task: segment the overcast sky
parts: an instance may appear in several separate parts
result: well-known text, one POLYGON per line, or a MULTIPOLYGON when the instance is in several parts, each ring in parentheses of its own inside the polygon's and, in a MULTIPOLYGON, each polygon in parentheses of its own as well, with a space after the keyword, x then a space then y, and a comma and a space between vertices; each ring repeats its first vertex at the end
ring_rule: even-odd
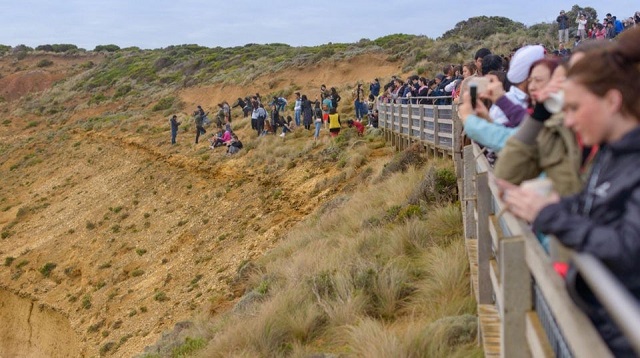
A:
MULTIPOLYGON (((0 44, 15 46, 22 43, 32 47, 45 44, 73 44, 91 51, 96 45, 115 44, 121 47, 136 46, 147 49, 183 44, 197 44, 209 47, 221 46, 226 47, 255 43, 286 43, 293 46, 322 44, 330 42, 356 42, 363 38, 373 39, 395 33, 426 35, 433 38, 439 37, 458 22, 474 16, 503 16, 528 24, 554 21, 560 9, 569 10, 576 0, 482 0, 478 1, 442 0, 362 0, 296 1, 274 0, 259 1, 247 0, 41 0, 0 0, 0 44)), ((601 19, 608 11, 621 18, 630 16, 640 9, 639 1, 624 0, 606 1, 581 1, 580 6, 590 6, 596 9, 601 19)))

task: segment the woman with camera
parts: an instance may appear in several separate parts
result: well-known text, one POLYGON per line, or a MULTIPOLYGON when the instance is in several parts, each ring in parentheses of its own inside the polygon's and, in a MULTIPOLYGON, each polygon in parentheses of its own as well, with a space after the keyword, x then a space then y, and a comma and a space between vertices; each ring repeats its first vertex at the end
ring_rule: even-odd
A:
MULTIPOLYGON (((503 200, 512 214, 532 223, 533 230, 556 236, 561 243, 578 252, 587 253, 600 260, 636 299, 640 300, 640 219, 640 104, 637 100, 640 90, 640 28, 634 28, 623 33, 615 44, 588 51, 585 57, 571 66, 564 84, 564 101, 565 125, 577 133, 585 145, 600 146, 585 188, 575 195, 562 198, 556 193, 545 195, 501 181, 496 181, 503 191, 503 200)), ((575 302, 589 317, 615 356, 636 356, 629 343, 574 267, 570 266, 567 276, 567 286, 575 302)))

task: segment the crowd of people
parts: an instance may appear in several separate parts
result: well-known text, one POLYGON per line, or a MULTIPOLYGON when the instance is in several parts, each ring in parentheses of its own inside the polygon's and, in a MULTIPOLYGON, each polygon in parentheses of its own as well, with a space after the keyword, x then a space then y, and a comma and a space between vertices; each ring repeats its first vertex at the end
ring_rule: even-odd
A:
MULTIPOLYGON (((636 13, 633 23, 627 20, 619 32, 601 37, 612 41, 587 41, 582 38, 601 39, 580 13, 577 20, 579 41, 569 53, 562 45, 568 40, 563 25, 559 26, 563 39, 557 51, 549 51, 540 45, 527 45, 513 51, 510 56, 497 55, 487 48, 479 49, 469 61, 461 65, 445 65, 433 79, 413 75, 404 80, 396 76, 383 86, 377 78, 370 82, 368 97, 361 83, 353 92, 355 118, 345 122, 362 134, 366 125, 378 127, 376 101, 421 104, 456 104, 465 135, 485 148, 508 211, 530 223, 544 248, 548 250, 548 235, 553 235, 563 244, 579 252, 589 253, 603 262, 636 299, 640 299, 640 179, 640 118, 640 28, 637 24, 640 13, 636 13), (553 190, 545 191, 527 185, 542 177, 550 183, 553 190)), ((343 124, 337 110, 342 99, 337 90, 323 85, 312 101, 306 94, 294 92, 295 101, 291 107, 293 116, 287 114, 287 99, 275 96, 266 104, 258 94, 239 99, 231 106, 224 102, 219 104, 215 122, 218 132, 209 139, 212 149, 225 145, 229 154, 236 153, 243 146, 231 127, 231 108, 240 108, 258 137, 269 135, 285 136, 293 130, 313 130, 313 138, 317 140, 323 127, 333 137, 339 134, 343 124)), ((566 276, 567 286, 575 301, 586 313, 616 356, 634 356, 631 345, 586 285, 575 268, 570 265, 566 276)), ((196 129, 195 143, 206 132, 207 114, 199 105, 194 114, 196 129)), ((179 122, 175 115, 171 119, 171 142, 175 143, 179 122)), ((617 20, 608 13, 606 21, 607 27, 617 29, 617 20)))
POLYGON ((635 12, 633 16, 620 20, 614 15, 607 13, 605 18, 601 22, 597 19, 589 19, 587 12, 579 12, 574 22, 569 19, 564 10, 561 10, 556 19, 558 27, 558 36, 559 46, 566 50, 570 43, 569 38, 570 30, 575 27, 574 41, 573 46, 577 46, 586 39, 600 40, 613 39, 626 30, 639 26, 640 22, 640 11, 635 12))
MULTIPOLYGON (((616 34, 615 41, 587 41, 574 48, 569 56, 559 56, 538 45, 523 46, 505 63, 484 48, 475 55, 476 72, 460 82, 458 113, 466 135, 486 149, 493 162, 496 181, 507 209, 515 215, 529 222, 545 249, 549 235, 555 236, 561 243, 578 252, 586 252, 603 262, 636 299, 640 300, 640 172, 637 165, 640 161, 640 100, 640 27, 636 26, 616 34), (551 192, 542 183, 551 182, 551 192)), ((566 280, 569 291, 577 304, 590 318, 615 356, 635 356, 630 344, 572 265, 569 265, 566 280)))
MULTIPOLYGON (((337 109, 341 99, 335 87, 328 88, 323 84, 320 88, 319 94, 312 102, 307 95, 295 92, 295 102, 293 106, 293 117, 287 114, 287 99, 280 96, 274 96, 266 105, 259 93, 243 98, 238 98, 232 106, 225 101, 218 104, 218 109, 214 117, 214 123, 218 131, 209 138, 211 150, 226 145, 228 155, 236 153, 244 146, 232 129, 232 108, 240 108, 245 119, 251 117, 251 127, 256 133, 257 137, 269 135, 278 135, 283 138, 296 129, 301 128, 313 130, 313 140, 319 140, 322 128, 327 129, 331 137, 335 137, 339 134, 343 124, 337 109)), ((367 101, 362 90, 362 85, 358 84, 357 90, 354 94, 354 107, 356 111, 356 120, 351 119, 346 122, 348 127, 354 127, 359 135, 363 135, 365 130, 364 119, 367 126, 378 128, 378 111, 374 107, 373 101, 367 101)), ((200 136, 207 134, 206 128, 212 124, 207 114, 199 104, 193 114, 193 119, 196 129, 195 144, 199 144, 200 136)), ((171 135, 171 143, 175 145, 180 123, 176 115, 170 117, 171 135)), ((369 97, 375 99, 379 92, 379 82, 376 78, 371 85, 374 90, 369 97), (378 90, 374 91, 377 82, 378 90)))

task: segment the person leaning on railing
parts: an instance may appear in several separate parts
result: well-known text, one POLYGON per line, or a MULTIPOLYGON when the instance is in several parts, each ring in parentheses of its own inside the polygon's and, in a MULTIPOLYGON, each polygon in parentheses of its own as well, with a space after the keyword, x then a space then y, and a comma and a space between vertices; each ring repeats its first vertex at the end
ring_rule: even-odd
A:
MULTIPOLYGON (((532 223, 533 229, 548 234, 555 235, 561 243, 578 252, 589 254, 601 261, 629 291, 638 303, 640 296, 640 165, 640 103, 637 99, 640 93, 640 27, 622 33, 618 42, 610 47, 590 51, 570 68, 564 86, 565 125, 577 132, 586 145, 601 145, 584 189, 576 195, 562 198, 556 192, 546 195, 497 180, 506 208, 515 215, 532 223)), ((626 357, 635 356, 630 344, 572 264, 567 275, 567 288, 577 304, 589 317, 615 356, 626 357)))
POLYGON ((554 114, 548 112, 544 103, 551 95, 559 96, 569 66, 585 57, 585 52, 600 47, 608 46, 610 42, 597 42, 593 41, 585 44, 575 50, 568 62, 555 68, 551 77, 547 78, 553 59, 545 59, 533 64, 529 82, 529 92, 534 104, 531 116, 518 106, 503 107, 510 104, 502 99, 495 101, 508 116, 520 115, 524 118, 517 132, 507 140, 494 169, 495 176, 517 185, 528 179, 535 178, 542 174, 546 175, 551 181, 555 190, 562 196, 575 194, 583 188, 584 176, 592 155, 596 148, 581 148, 574 132, 564 125, 564 116, 559 105, 554 114))

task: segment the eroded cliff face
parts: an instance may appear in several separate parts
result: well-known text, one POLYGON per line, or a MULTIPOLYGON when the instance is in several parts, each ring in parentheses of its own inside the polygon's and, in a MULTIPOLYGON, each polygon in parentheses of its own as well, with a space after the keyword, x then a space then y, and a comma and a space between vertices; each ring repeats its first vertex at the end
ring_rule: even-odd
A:
POLYGON ((28 297, 22 297, 8 290, 0 288, 0 357, 6 358, 29 357, 82 357, 87 356, 87 352, 80 349, 79 339, 72 329, 68 319, 62 314, 28 297))

